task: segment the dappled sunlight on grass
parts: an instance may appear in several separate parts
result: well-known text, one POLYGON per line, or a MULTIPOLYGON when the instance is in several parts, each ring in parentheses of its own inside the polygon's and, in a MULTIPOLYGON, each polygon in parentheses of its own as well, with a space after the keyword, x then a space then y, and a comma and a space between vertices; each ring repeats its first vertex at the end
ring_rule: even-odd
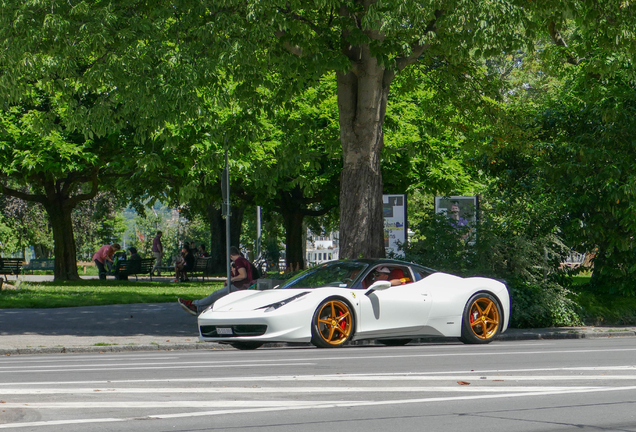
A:
POLYGON ((139 303, 158 303, 175 301, 177 297, 196 298, 201 298, 222 287, 223 283, 213 282, 206 282, 174 283, 119 281, 112 280, 102 281, 91 280, 87 281, 46 282, 37 283, 20 281, 14 288, 0 290, 0 308, 48 308, 139 303))

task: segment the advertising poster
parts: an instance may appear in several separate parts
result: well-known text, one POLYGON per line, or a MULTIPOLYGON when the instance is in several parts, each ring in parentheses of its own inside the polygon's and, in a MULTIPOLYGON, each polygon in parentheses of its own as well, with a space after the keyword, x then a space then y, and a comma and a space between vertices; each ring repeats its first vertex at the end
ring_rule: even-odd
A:
POLYGON ((407 216, 406 195, 401 194, 399 195, 383 195, 384 238, 385 242, 385 247, 387 256, 394 254, 403 258, 404 252, 398 249, 398 244, 405 244, 407 237, 407 216))
POLYGON ((435 197, 435 212, 444 214, 449 218, 449 222, 458 227, 470 227, 469 231, 465 236, 465 240, 470 241, 474 240, 474 232, 476 219, 478 208, 478 201, 476 196, 451 196, 449 197, 435 197))

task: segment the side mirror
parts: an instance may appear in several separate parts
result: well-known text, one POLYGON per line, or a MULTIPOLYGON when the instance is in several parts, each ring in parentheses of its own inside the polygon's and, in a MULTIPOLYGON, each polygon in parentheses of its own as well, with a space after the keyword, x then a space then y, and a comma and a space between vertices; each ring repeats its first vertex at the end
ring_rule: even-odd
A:
POLYGON ((370 286, 365 294, 365 295, 369 295, 375 291, 383 290, 387 289, 391 287, 391 281, 381 280, 375 282, 370 286))

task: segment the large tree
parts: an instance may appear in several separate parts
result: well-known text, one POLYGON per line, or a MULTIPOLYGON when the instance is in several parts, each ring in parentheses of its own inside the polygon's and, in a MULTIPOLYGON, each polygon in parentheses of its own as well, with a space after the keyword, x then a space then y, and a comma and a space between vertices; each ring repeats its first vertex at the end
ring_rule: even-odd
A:
MULTIPOLYGON (((538 29, 551 37, 561 51, 556 53, 574 64, 584 58, 584 42, 580 51, 568 44, 563 24, 569 15, 590 35, 598 29, 598 36, 583 39, 624 48, 633 47, 633 7, 630 2, 607 2, 603 5, 593 0, 551 0, 531 2, 524 0, 475 1, 459 0, 403 0, 392 2, 369 0, 324 1, 242 0, 206 1, 198 0, 138 2, 133 5, 124 1, 77 3, 56 1, 44 8, 40 2, 12 0, 3 3, 0 18, 3 42, 0 66, 0 91, 13 101, 25 90, 21 77, 38 80, 60 92, 67 101, 86 91, 100 92, 98 108, 87 110, 75 104, 69 112, 75 126, 102 137, 121 127, 122 118, 152 132, 163 125, 166 119, 186 118, 207 121, 206 109, 231 77, 238 85, 236 94, 243 106, 255 110, 262 106, 258 88, 274 88, 279 81, 268 78, 276 73, 293 83, 279 90, 282 100, 328 73, 336 72, 342 164, 340 201, 342 257, 383 256, 382 200, 383 182, 380 166, 386 111, 395 77, 412 67, 430 67, 442 60, 456 66, 471 58, 510 52, 521 45, 530 45, 538 29), (107 116, 114 98, 128 116, 107 116), (78 68, 77 58, 87 59, 78 68), (70 70, 73 80, 65 80, 70 70)), ((608 64, 596 60, 591 62, 600 74, 608 64)), ((414 80, 414 86, 426 85, 414 80)))
MULTIPOLYGON (((456 0, 419 1, 407 0, 391 3, 367 0, 289 2, 280 0, 173 1, 139 2, 132 7, 126 2, 82 3, 54 2, 53 7, 41 7, 38 2, 21 2, 14 0, 3 5, 4 64, 18 72, 17 76, 36 76, 67 94, 75 94, 77 88, 96 90, 109 84, 101 99, 110 100, 115 94, 125 110, 135 114, 130 120, 156 128, 167 118, 184 117, 205 119, 205 105, 198 96, 212 97, 231 78, 238 84, 236 95, 247 108, 258 109, 262 103, 256 88, 274 88, 279 81, 267 78, 276 73, 292 83, 279 91, 282 100, 334 70, 337 87, 342 164, 340 201, 341 257, 384 256, 382 208, 383 183, 380 162, 384 139, 383 124, 392 83, 397 75, 412 65, 429 65, 441 57, 453 63, 460 63, 472 55, 487 54, 520 44, 526 12, 511 1, 479 2, 456 0), (92 61, 76 72, 78 86, 60 86, 55 74, 75 68, 72 60, 78 53, 92 61)), ((90 127, 98 134, 106 134, 113 124, 98 117, 100 110, 75 111, 74 119, 86 126, 89 119, 96 123, 90 127)), ((10 74, 0 78, 0 87, 12 95, 20 91, 10 74)))
POLYGON ((41 204, 48 215, 54 239, 55 280, 70 280, 79 278, 76 265, 76 247, 73 228, 72 213, 79 203, 94 198, 98 192, 101 183, 132 172, 137 161, 143 156, 144 148, 130 141, 123 135, 116 134, 90 139, 67 128, 64 121, 64 106, 58 106, 51 102, 51 98, 44 96, 35 99, 32 106, 13 106, 9 110, 0 112, 0 191, 6 195, 41 204))
POLYGON ((489 53, 519 44, 518 30, 523 28, 525 12, 510 2, 406 1, 392 3, 359 0, 326 2, 322 1, 289 2, 285 1, 230 1, 206 4, 209 11, 202 20, 189 20, 191 32, 196 33, 206 48, 205 54, 232 62, 232 72, 237 79, 261 83, 266 70, 310 80, 331 71, 336 71, 340 136, 343 168, 340 179, 340 220, 341 256, 346 259, 361 256, 376 257, 384 255, 382 204, 383 183, 381 169, 381 154, 384 144, 383 126, 391 87, 396 76, 408 67, 418 64, 430 64, 443 57, 454 63, 462 62, 473 53, 489 53), (232 49, 234 55, 223 54, 232 49))

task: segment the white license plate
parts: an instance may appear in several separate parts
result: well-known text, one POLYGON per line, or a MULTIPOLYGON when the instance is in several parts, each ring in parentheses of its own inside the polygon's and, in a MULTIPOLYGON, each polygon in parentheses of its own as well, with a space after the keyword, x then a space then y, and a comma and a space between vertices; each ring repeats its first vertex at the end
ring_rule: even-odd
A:
POLYGON ((216 330, 217 334, 220 335, 233 335, 232 328, 217 327, 216 330))

